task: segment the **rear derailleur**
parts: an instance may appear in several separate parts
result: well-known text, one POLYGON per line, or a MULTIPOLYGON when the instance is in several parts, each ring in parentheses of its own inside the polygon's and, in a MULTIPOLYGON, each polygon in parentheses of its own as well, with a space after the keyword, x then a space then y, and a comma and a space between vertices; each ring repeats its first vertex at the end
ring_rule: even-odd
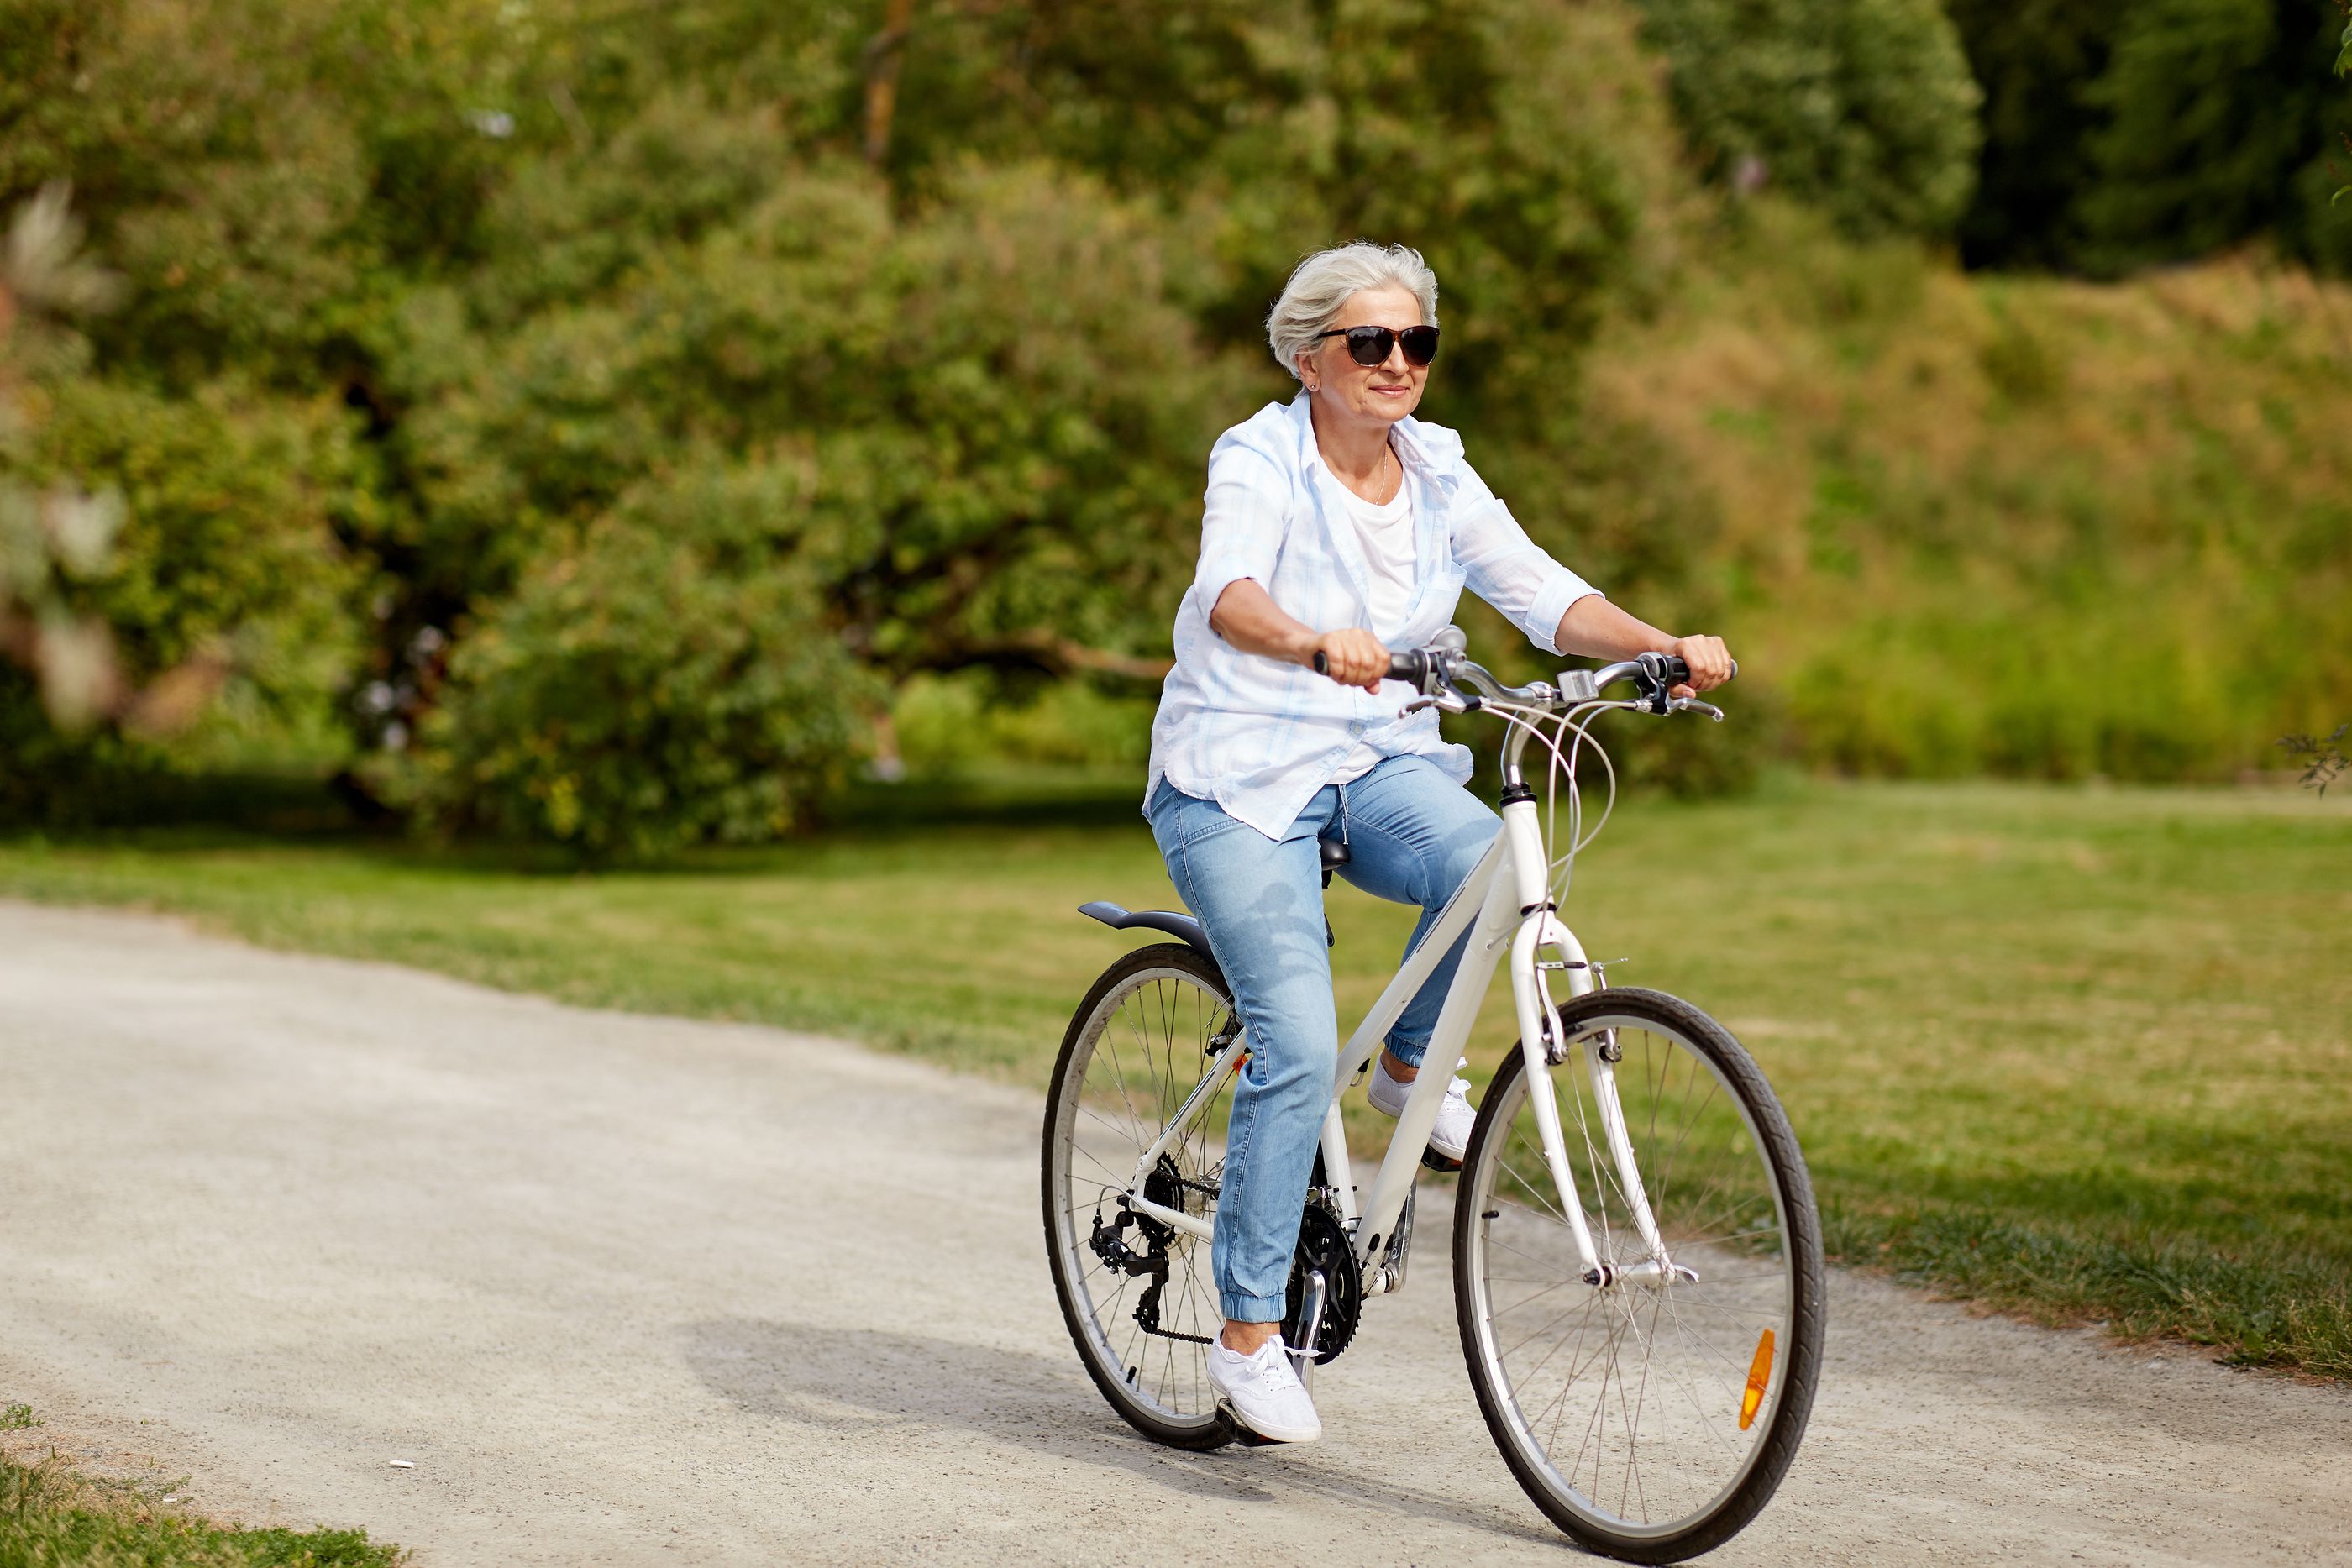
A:
MULTIPOLYGON (((1182 1333, 1161 1323, 1160 1297, 1171 1276, 1171 1248, 1192 1239, 1164 1221, 1130 1208, 1125 1194, 1118 1194, 1116 1215, 1107 1221, 1099 1204, 1095 1213, 1088 1247, 1108 1269, 1150 1281, 1139 1298, 1132 1318, 1145 1333, 1186 1343, 1207 1345, 1214 1336, 1182 1333), (1132 1225, 1142 1245, 1140 1249, 1124 1240, 1124 1232, 1132 1225)), ((1189 1213, 1208 1207, 1202 1199, 1214 1201, 1218 1186, 1183 1176, 1169 1155, 1163 1155, 1144 1184, 1144 1197, 1155 1205, 1189 1213)))

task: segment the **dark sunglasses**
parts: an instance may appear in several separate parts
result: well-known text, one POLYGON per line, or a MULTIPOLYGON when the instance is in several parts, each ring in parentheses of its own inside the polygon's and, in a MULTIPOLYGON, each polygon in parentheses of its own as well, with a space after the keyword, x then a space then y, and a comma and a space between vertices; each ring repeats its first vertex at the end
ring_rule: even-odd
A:
POLYGON ((1439 328, 1430 325, 1418 325, 1398 331, 1382 326, 1361 326, 1318 333, 1318 340, 1337 336, 1345 337, 1350 358, 1360 366, 1373 367, 1385 363, 1393 347, 1402 344, 1405 360, 1412 366, 1426 367, 1433 361, 1437 350, 1439 328))

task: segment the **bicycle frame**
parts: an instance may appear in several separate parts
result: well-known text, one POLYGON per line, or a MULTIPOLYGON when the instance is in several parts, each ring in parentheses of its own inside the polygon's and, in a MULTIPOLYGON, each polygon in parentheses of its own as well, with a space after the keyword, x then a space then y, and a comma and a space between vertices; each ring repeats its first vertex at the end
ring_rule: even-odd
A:
MULTIPOLYGON (((1572 996, 1586 994, 1601 983, 1580 944, 1557 914, 1549 894, 1547 858, 1535 799, 1507 788, 1501 832, 1342 1047, 1320 1137, 1326 1178, 1336 1196, 1369 1296, 1394 1288, 1395 1279, 1378 1268, 1402 1216, 1452 1075, 1445 1066, 1466 1040, 1507 944, 1520 1041, 1548 1169, 1591 1285, 1601 1289, 1620 1279, 1660 1279, 1675 1272, 1651 1212, 1615 1090, 1612 1040, 1598 1030, 1579 1042, 1566 1040, 1544 976, 1555 967, 1567 977, 1572 996), (1417 1077, 1360 1210, 1339 1099, 1370 1064, 1391 1026, 1465 929, 1471 936, 1442 1006, 1425 1060, 1439 1066, 1417 1077), (1598 1112, 1647 1257, 1629 1269, 1596 1253, 1569 1159, 1549 1070, 1582 1043, 1598 1112)), ((1204 1239, 1213 1235, 1211 1223, 1145 1198, 1143 1182, 1181 1128, 1239 1064, 1248 1042, 1238 1030, 1139 1162, 1125 1198, 1133 1210, 1204 1239)), ((1515 747, 1507 765, 1507 784, 1517 786, 1515 747)))

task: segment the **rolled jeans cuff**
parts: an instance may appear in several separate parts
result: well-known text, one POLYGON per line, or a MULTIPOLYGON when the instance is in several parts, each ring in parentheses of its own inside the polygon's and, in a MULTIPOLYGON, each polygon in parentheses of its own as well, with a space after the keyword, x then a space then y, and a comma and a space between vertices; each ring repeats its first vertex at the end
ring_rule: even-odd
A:
POLYGON ((1281 1321, 1287 1310, 1286 1296, 1268 1298, 1250 1295, 1230 1291, 1221 1291, 1219 1299, 1221 1314, 1229 1322, 1262 1322, 1281 1321))

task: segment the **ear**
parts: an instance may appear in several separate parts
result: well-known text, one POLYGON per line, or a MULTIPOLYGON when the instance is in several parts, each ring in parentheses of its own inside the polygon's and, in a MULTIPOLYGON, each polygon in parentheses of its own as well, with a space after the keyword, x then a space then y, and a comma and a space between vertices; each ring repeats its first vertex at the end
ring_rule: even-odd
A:
POLYGON ((1319 392, 1319 376, 1313 374, 1314 353, 1310 352, 1300 352, 1296 361, 1299 380, 1308 392, 1319 392))

